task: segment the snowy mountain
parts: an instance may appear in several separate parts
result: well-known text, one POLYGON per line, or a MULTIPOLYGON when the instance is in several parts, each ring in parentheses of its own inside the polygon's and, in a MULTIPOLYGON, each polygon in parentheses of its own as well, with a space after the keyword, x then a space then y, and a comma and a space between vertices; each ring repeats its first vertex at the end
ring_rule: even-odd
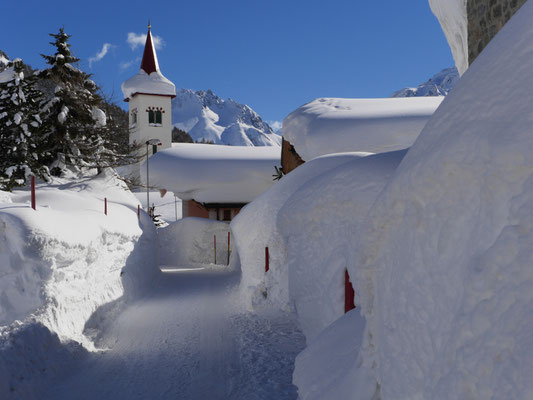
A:
POLYGON ((241 146, 275 146, 280 144, 281 139, 265 121, 253 110, 249 106, 241 104, 231 99, 223 100, 217 96, 210 90, 193 91, 188 89, 178 89, 172 104, 172 117, 174 126, 187 132, 196 141, 207 140, 219 144, 241 146))
POLYGON ((446 96, 453 87, 460 76, 456 67, 445 69, 435 75, 427 81, 414 88, 405 88, 395 92, 390 97, 411 97, 434 96, 446 96))

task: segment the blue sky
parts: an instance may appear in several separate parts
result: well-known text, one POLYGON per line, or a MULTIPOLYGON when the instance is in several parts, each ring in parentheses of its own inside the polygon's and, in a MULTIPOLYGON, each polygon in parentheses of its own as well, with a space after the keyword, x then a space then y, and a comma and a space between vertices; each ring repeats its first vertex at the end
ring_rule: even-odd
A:
POLYGON ((40 53, 53 53, 47 33, 56 33, 61 25, 71 36, 72 51, 82 60, 81 69, 94 74, 94 79, 108 95, 113 94, 116 100, 121 101, 120 83, 138 71, 143 45, 135 47, 132 39, 146 32, 148 18, 152 23, 152 33, 162 39, 158 54, 161 71, 179 87, 194 89, 210 89, 223 98, 230 97, 255 109, 267 121, 280 121, 295 108, 317 97, 386 97, 396 90, 421 83, 442 69, 454 65, 451 53, 438 22, 431 12, 427 0, 388 0, 374 1, 352 0, 284 0, 123 1, 117 0, 82 2, 52 0, 25 2, 22 8, 19 2, 8 0, 3 6, 3 33, 0 46, 11 58, 19 57, 36 68, 44 68, 40 53), (107 42, 107 52, 102 51, 107 42))

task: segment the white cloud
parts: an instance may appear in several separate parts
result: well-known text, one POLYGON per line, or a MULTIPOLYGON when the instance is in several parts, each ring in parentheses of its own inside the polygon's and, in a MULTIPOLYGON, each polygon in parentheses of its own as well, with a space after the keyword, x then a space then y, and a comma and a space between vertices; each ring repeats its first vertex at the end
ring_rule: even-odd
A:
MULTIPOLYGON (((129 31, 127 38, 127 42, 130 46, 133 51, 140 46, 144 46, 145 42, 146 42, 147 34, 137 34, 129 31)), ((160 36, 152 35, 153 42, 156 49, 160 49, 163 47, 164 43, 163 39, 160 36)))
POLYGON ((127 70, 128 69, 137 63, 139 63, 141 59, 142 58, 138 57, 136 59, 128 61, 121 62, 119 65, 120 70, 123 71, 127 70))
POLYGON ((268 123, 271 127, 276 133, 280 132, 282 128, 282 122, 280 121, 268 121, 268 123))
POLYGON ((92 63, 97 62, 103 59, 106 55, 110 49, 114 47, 112 44, 108 43, 104 43, 102 48, 100 52, 99 52, 93 57, 89 58, 89 66, 93 65, 92 64, 92 63))

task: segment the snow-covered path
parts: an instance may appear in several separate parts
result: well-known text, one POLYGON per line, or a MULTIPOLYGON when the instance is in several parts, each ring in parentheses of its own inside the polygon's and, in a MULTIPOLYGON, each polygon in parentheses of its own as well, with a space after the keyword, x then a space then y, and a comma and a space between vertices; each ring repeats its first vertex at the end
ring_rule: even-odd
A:
POLYGON ((105 334, 104 341, 112 350, 92 354, 72 367, 70 375, 51 383, 43 398, 50 399, 234 399, 273 399, 280 400, 297 398, 296 388, 291 384, 294 358, 303 348, 306 341, 289 314, 252 314, 242 311, 237 302, 238 274, 209 268, 201 270, 190 270, 163 272, 150 293, 121 312, 105 334))

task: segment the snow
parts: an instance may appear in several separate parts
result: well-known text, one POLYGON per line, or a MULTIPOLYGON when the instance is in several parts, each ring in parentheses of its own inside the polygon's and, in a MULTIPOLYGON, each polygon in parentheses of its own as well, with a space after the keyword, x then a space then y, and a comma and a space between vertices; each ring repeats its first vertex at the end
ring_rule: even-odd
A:
POLYGON ((321 157, 313 160, 296 169, 276 183, 268 190, 245 207, 241 211, 231 222, 231 227, 242 267, 241 285, 242 301, 250 308, 261 305, 265 302, 275 308, 289 309, 288 275, 285 244, 277 226, 277 215, 282 206, 297 189, 315 176, 355 159, 365 156, 365 154, 349 153, 321 157), (269 247, 270 259, 270 271, 265 276, 265 247, 269 247))
MULTIPOLYGON (((160 216, 162 220, 168 223, 174 222, 182 218, 182 200, 176 197, 173 192, 167 191, 163 197, 159 191, 150 191, 149 197, 150 199, 150 206, 155 208, 155 214, 160 216)), ((147 210, 147 199, 146 190, 142 191, 134 191, 133 193, 141 205, 142 210, 147 210)))
POLYGON ((9 64, 9 60, 5 55, 4 57, 3 53, 1 54, 0 55, 0 70, 3 67, 7 66, 9 64))
POLYGON ((102 110, 96 107, 95 106, 92 110, 92 116, 93 118, 96 122, 96 126, 99 127, 105 127, 107 122, 107 118, 105 112, 102 110))
POLYGON ((23 390, 38 391, 43 383, 43 376, 48 377, 54 374, 55 367, 44 372, 35 365, 48 365, 58 356, 58 365, 64 365, 75 353, 84 352, 79 343, 88 349, 94 349, 93 343, 86 335, 86 325, 89 319, 96 316, 100 308, 110 304, 118 304, 140 294, 158 272, 150 260, 151 244, 146 238, 155 235, 153 225, 145 214, 139 221, 136 214, 137 201, 125 187, 113 174, 107 173, 95 178, 88 178, 78 182, 59 180, 52 184, 37 184, 37 211, 29 207, 29 190, 15 191, 11 194, 3 192, 0 207, 0 294, 0 393, 9 392, 7 386, 23 390), (108 216, 104 215, 104 196, 108 197, 108 216), (79 344, 68 345, 72 340, 79 344))
POLYGON ((232 257, 231 266, 226 266, 227 254, 224 240, 218 257, 224 261, 216 265, 211 264, 213 232, 226 238, 229 227, 227 223, 191 218, 181 220, 159 230, 157 236, 153 225, 144 212, 138 220, 136 213, 138 201, 113 174, 107 173, 102 176, 75 181, 64 179, 37 186, 37 211, 28 206, 29 191, 0 192, 0 224, 3 230, 0 242, 1 310, 5 312, 0 323, 0 397, 8 399, 181 398, 244 399, 257 398, 296 399, 297 391, 291 380, 296 355, 303 349, 305 342, 293 314, 276 311, 249 313, 242 306, 239 295, 239 258, 232 257), (103 197, 108 197, 108 216, 103 213, 103 197), (153 268, 160 263, 163 273, 153 268), (158 241, 160 247, 158 252, 153 248, 158 241))
POLYGON ((533 78, 529 71, 533 62, 533 3, 527 2, 493 39, 464 75, 428 124, 369 213, 354 252, 356 261, 348 267, 354 276, 357 301, 367 322, 364 358, 368 364, 375 363, 374 375, 380 384, 382 399, 459 399, 472 398, 517 399, 533 398, 533 335, 533 271, 531 267, 533 197, 533 138, 531 134, 531 110, 533 78))
POLYGON ((159 245, 161 257, 159 259, 160 265, 170 265, 189 266, 197 264, 215 264, 214 256, 214 238, 216 235, 217 245, 216 263, 224 265, 229 264, 228 249, 228 232, 230 232, 229 224, 225 222, 199 218, 189 217, 172 223, 167 227, 159 229, 158 234, 159 245))
POLYGON ((468 49, 468 33, 467 29, 468 25, 467 16, 467 0, 428 0, 432 11, 439 21, 443 30, 452 52, 455 63, 460 75, 463 75, 469 66, 468 49))
POLYGON ((319 157, 304 164, 285 176, 270 189, 244 208, 233 221, 231 225, 242 267, 241 290, 242 301, 252 310, 268 306, 285 310, 296 309, 300 326, 307 339, 311 340, 344 312, 343 282, 345 269, 350 261, 350 252, 356 232, 377 195, 395 170, 404 155, 405 150, 377 155, 367 155, 359 153, 343 153, 319 157), (265 247, 269 247, 270 261, 270 270, 265 274, 265 247))
POLYGON ((293 381, 298 388, 299 400, 352 399, 357 392, 357 399, 375 399, 376 387, 373 377, 368 374, 369 368, 362 368, 361 360, 357 358, 364 340, 365 319, 361 317, 358 309, 349 312, 328 327, 297 356, 296 361, 293 381))
POLYGON ((405 149, 395 152, 385 153, 358 158, 316 175, 302 185, 282 204, 277 216, 277 225, 286 247, 286 264, 284 268, 288 270, 289 297, 297 312, 301 328, 308 339, 313 339, 320 332, 344 313, 344 282, 345 270, 352 262, 351 250, 358 234, 358 230, 377 196, 389 180, 406 153, 405 149))
MULTIPOLYGON (((271 186, 273 182, 274 167, 280 165, 280 147, 245 147, 182 143, 175 143, 171 149, 166 149, 158 152, 149 159, 150 186, 171 191, 183 200, 194 199, 199 202, 206 203, 246 203, 251 201, 271 186)), ((141 169, 141 179, 146 182, 146 164, 142 164, 141 169)))
POLYGON ((18 74, 14 71, 14 67, 8 67, 10 68, 6 68, 4 71, 0 72, 0 84, 6 83, 16 79, 16 78, 18 74))
POLYGON ((427 81, 414 88, 405 88, 395 92, 390 97, 411 97, 434 96, 446 96, 460 77, 457 68, 453 67, 442 70, 427 81))
POLYGON ((58 115, 58 122, 62 125, 65 121, 67 117, 69 112, 69 108, 67 106, 63 105, 61 111, 58 115))
POLYGON ((175 85, 165 77, 164 77, 160 71, 155 71, 149 74, 140 68, 139 73, 122 83, 122 90, 124 99, 128 100, 137 94, 154 94, 174 97, 176 94, 175 85))
POLYGON ((283 137, 291 143, 304 161, 326 154, 353 151, 376 153, 398 150, 410 147, 428 120, 442 101, 442 97, 419 97, 417 98, 355 99, 320 98, 304 105, 287 116, 283 122, 283 137))
POLYGON ((206 140, 219 144, 238 146, 279 146, 282 138, 275 133, 269 125, 261 119, 259 115, 249 107, 230 99, 224 101, 211 91, 195 91, 184 89, 179 89, 175 98, 172 102, 172 114, 173 126, 185 131, 196 141, 206 140))
POLYGON ((187 399, 240 400, 261 399, 296 400, 297 394, 291 380, 295 357, 306 341, 298 330, 293 315, 276 312, 251 314, 242 311, 237 294, 238 273, 225 268, 206 265, 203 269, 178 269, 162 273, 148 294, 128 306, 99 337, 99 344, 110 351, 92 353, 77 358, 66 374, 58 375, 48 381, 39 396, 48 400, 77 399, 187 399))

